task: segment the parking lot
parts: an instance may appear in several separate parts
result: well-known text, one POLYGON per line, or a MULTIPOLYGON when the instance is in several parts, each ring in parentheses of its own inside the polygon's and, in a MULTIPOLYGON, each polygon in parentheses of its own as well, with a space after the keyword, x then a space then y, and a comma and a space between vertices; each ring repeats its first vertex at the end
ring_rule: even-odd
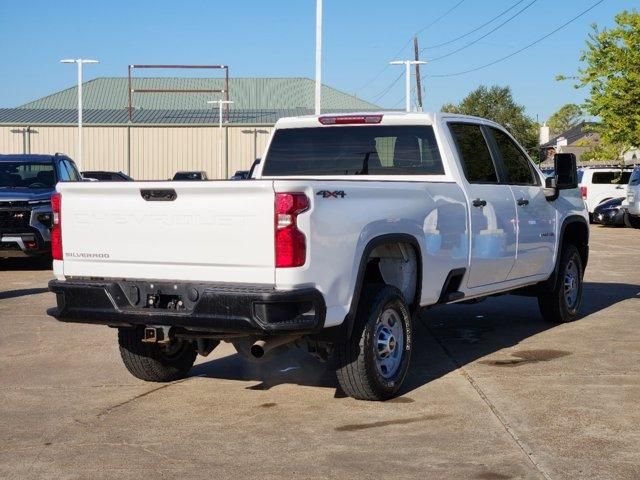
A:
POLYGON ((241 358, 225 343, 208 358, 200 358, 189 379, 169 384, 148 384, 131 377, 120 362, 115 330, 99 326, 62 324, 44 314, 55 302, 46 288, 51 272, 46 264, 11 260, 0 263, 0 478, 295 478, 463 478, 467 479, 560 478, 640 479, 640 272, 637 254, 638 230, 593 227, 582 319, 570 324, 555 326, 542 322, 535 299, 509 296, 493 298, 479 304, 443 307, 425 313, 423 325, 416 325, 416 347, 408 382, 399 398, 385 403, 360 402, 340 395, 332 372, 301 350, 293 350, 266 363, 252 364, 241 358))

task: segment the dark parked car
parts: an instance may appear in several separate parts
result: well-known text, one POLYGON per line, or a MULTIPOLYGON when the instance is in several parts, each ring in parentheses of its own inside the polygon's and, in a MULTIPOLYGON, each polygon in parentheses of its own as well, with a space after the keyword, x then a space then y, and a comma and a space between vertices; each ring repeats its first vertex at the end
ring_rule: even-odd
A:
POLYGON ((594 223, 599 223, 603 225, 614 226, 624 226, 624 210, 621 205, 624 200, 624 197, 620 198, 616 198, 602 202, 594 209, 593 218, 594 223))
POLYGON ((55 191, 56 183, 60 181, 81 181, 82 177, 74 163, 69 157, 60 154, 50 155, 17 155, 0 155, 0 258, 7 257, 49 255, 51 250, 50 241, 50 230, 53 220, 51 205, 51 196, 55 191))
POLYGON ((100 181, 133 181, 133 178, 122 172, 96 171, 86 171, 82 173, 83 178, 88 179, 94 179, 100 181))
POLYGON ((233 180, 244 180, 251 179, 253 175, 253 173, 258 165, 260 164, 261 158, 256 158, 258 159, 255 159, 249 171, 242 170, 236 171, 234 175, 229 179, 233 180))
POLYGON ((173 178, 174 181, 203 181, 208 179, 206 172, 202 171, 182 171, 176 173, 173 178))

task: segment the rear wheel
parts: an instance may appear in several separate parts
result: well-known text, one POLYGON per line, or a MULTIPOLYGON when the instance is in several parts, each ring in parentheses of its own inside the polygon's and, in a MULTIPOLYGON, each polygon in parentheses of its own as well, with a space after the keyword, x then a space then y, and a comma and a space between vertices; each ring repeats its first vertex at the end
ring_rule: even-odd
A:
POLYGON ((624 222, 627 227, 633 228, 640 229, 640 217, 635 216, 631 216, 628 212, 625 212, 624 217, 624 222))
POLYGON ((408 370, 412 345, 411 316, 400 291, 394 287, 386 285, 373 285, 365 287, 360 300, 353 332, 350 339, 336 346, 337 376, 340 386, 346 394, 354 398, 364 400, 385 400, 393 397, 401 387, 408 370))
POLYGON ((132 375, 142 380, 154 382, 168 382, 184 378, 195 362, 197 352, 193 343, 180 340, 173 340, 166 346, 155 343, 142 343, 143 333, 143 328, 118 328, 118 338, 121 356, 125 366, 132 375))
POLYGON ((577 249, 574 245, 569 244, 564 247, 562 251, 559 267, 558 278, 556 285, 553 291, 542 294, 538 297, 539 308, 544 319, 550 322, 559 323, 571 322, 577 318, 582 299, 583 287, 583 268, 581 258, 577 249))

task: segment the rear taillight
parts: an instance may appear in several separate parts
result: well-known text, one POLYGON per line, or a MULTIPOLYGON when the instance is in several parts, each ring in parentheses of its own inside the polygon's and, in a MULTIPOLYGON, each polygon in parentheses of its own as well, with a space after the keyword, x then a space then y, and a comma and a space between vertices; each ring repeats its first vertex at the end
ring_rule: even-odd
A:
POLYGON ((587 187, 585 186, 581 186, 580 189, 580 194, 583 199, 586 199, 587 197, 587 187))
POLYGON ((61 218, 61 195, 58 193, 54 193, 51 198, 51 202, 53 217, 51 232, 51 244, 52 256, 54 260, 63 260, 62 245, 61 218))
POLYGON ((309 208, 309 198, 303 193, 276 193, 275 202, 275 262, 277 268, 281 268, 298 267, 304 265, 306 258, 306 239, 304 233, 299 230, 297 224, 297 216, 309 208))

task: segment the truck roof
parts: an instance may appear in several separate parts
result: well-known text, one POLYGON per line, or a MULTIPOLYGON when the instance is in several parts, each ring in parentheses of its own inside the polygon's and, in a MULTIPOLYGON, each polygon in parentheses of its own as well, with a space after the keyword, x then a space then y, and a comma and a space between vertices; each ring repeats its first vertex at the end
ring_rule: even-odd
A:
POLYGON ((0 154, 0 162, 18 162, 22 161, 27 162, 34 162, 53 161, 54 157, 67 158, 66 155, 56 154, 55 155, 51 154, 0 154))
MULTIPOLYGON (((424 124, 428 125, 436 123, 439 118, 471 120, 500 127, 497 123, 484 118, 445 112, 414 112, 392 111, 366 111, 368 112, 329 113, 318 115, 309 115, 293 117, 283 117, 276 122, 276 128, 300 128, 319 127, 323 126, 319 119, 325 117, 347 118, 348 117, 354 118, 382 116, 381 121, 372 123, 383 125, 407 125, 424 124)), ((354 124, 364 124, 361 122, 354 122, 354 124)))

